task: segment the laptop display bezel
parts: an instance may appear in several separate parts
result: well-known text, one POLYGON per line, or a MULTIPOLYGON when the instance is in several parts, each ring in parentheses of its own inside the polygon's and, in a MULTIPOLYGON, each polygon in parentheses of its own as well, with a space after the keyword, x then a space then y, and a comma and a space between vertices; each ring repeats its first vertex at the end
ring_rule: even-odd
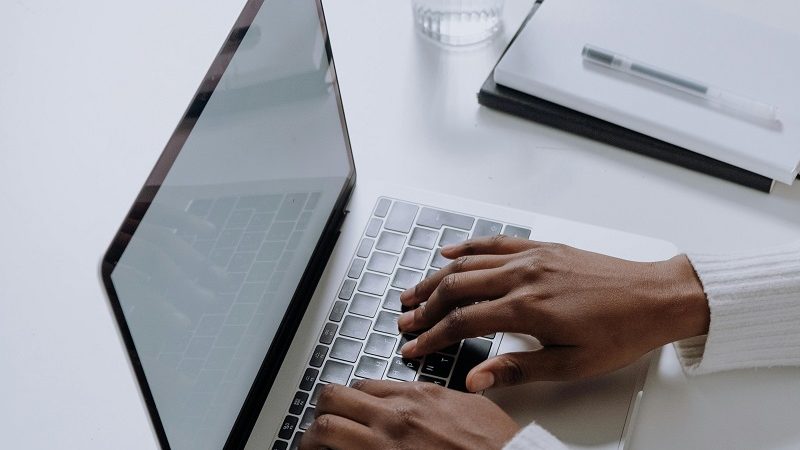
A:
MULTIPOLYGON (((122 338, 160 445, 165 449, 171 448, 151 390, 112 280, 110 276, 125 250, 130 236, 136 232, 138 220, 151 204, 224 73, 265 0, 248 0, 181 119, 103 257, 101 265, 101 277, 122 338)), ((243 448, 247 441, 308 305, 338 237, 340 227, 346 213, 346 206, 356 182, 356 171, 342 103, 321 0, 315 0, 344 139, 349 168, 349 172, 312 254, 273 341, 250 388, 223 448, 243 448)))

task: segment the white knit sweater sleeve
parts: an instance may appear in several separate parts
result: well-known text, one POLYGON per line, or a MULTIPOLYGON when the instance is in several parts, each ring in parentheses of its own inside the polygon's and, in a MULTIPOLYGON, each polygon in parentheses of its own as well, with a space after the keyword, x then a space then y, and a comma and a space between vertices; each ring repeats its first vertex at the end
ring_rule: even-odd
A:
POLYGON ((702 374, 730 369, 777 366, 800 366, 800 241, 787 246, 763 251, 720 256, 692 254, 688 255, 704 288, 709 303, 710 323, 708 335, 677 342, 675 346, 683 368, 689 374, 702 374))

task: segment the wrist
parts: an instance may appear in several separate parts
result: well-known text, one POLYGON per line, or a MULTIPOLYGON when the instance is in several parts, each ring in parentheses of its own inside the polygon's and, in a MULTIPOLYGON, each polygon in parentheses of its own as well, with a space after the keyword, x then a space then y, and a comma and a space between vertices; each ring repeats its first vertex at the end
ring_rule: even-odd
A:
POLYGON ((702 335, 707 334, 710 321, 710 313, 707 298, 702 285, 691 263, 686 255, 679 255, 668 260, 658 263, 660 273, 661 287, 660 291, 661 315, 660 321, 664 330, 664 335, 667 343, 702 335))

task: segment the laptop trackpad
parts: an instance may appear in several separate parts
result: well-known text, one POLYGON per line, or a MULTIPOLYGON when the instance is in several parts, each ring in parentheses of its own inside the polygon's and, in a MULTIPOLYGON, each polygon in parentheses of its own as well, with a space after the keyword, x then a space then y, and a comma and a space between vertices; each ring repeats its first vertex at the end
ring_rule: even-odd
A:
MULTIPOLYGON (((577 382, 537 382, 522 386, 494 389, 486 392, 487 396, 496 402, 522 426, 535 421, 572 448, 617 449, 622 438, 629 407, 633 408, 633 400, 639 377, 644 375, 649 360, 646 358, 629 367, 605 376, 577 382)), ((512 334, 504 334, 498 353, 529 351, 541 348, 537 341, 529 337, 512 334)))

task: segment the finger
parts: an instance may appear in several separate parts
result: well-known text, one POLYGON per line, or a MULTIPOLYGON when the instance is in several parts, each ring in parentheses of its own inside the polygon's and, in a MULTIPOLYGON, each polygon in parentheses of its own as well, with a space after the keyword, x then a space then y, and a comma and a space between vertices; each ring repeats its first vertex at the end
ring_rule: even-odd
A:
POLYGON ((404 358, 416 358, 445 348, 466 338, 481 336, 496 332, 510 332, 523 331, 515 329, 514 309, 506 306, 510 300, 498 300, 490 302, 485 302, 454 309, 430 329, 404 345, 400 350, 404 358))
POLYGON ((302 450, 335 449, 370 449, 381 448, 379 440, 374 432, 366 426, 346 418, 334 415, 323 415, 317 417, 304 434, 299 447, 302 450))
POLYGON ((387 380, 373 380, 366 379, 362 380, 358 380, 352 384, 352 388, 375 397, 383 398, 403 393, 407 387, 408 383, 399 382, 387 380))
POLYGON ((320 393, 317 403, 315 413, 317 417, 328 414, 343 417, 365 425, 370 425, 376 417, 380 417, 383 413, 380 399, 357 389, 335 384, 328 384, 323 387, 320 393))
POLYGON ((468 305, 478 301, 493 300, 507 294, 510 289, 508 285, 506 275, 501 268, 496 268, 454 273, 444 277, 425 303, 421 304, 418 308, 404 313, 398 318, 398 326, 402 332, 409 332, 429 328, 438 322, 456 307, 468 305))
POLYGON ((428 300, 429 297, 445 277, 452 274, 499 267, 508 262, 510 258, 506 256, 499 256, 489 255, 487 256, 476 256, 460 258, 455 260, 431 276, 423 280, 414 287, 403 292, 400 297, 401 303, 405 306, 412 307, 428 300))
POLYGON ((499 355, 480 364, 471 370, 467 377, 466 383, 468 388, 471 392, 478 392, 492 387, 511 386, 536 381, 546 381, 567 380, 577 378, 579 374, 579 365, 576 360, 581 349, 577 347, 546 347, 537 351, 510 353, 499 355))
POLYGON ((537 242, 524 239, 510 237, 503 235, 497 235, 495 236, 485 237, 464 241, 464 242, 443 247, 441 251, 443 256, 449 259, 470 255, 502 255, 518 253, 538 246, 537 242))

